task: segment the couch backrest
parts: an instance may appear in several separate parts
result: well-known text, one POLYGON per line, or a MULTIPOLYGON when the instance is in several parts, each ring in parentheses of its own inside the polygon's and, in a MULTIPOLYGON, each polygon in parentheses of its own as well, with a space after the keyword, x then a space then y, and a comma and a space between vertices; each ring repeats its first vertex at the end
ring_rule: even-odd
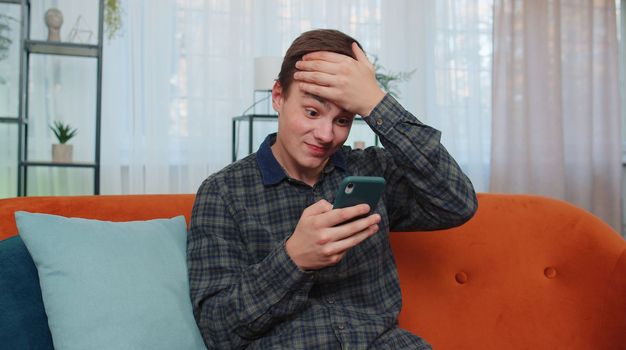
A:
POLYGON ((439 349, 626 349, 626 241, 602 221, 589 213, 564 202, 536 196, 483 194, 479 196, 479 207, 476 216, 463 226, 449 230, 416 234, 396 233, 391 239, 402 285, 404 306, 399 323, 421 334, 439 349))
POLYGON ((184 214, 188 223, 190 217, 195 195, 191 194, 159 194, 157 195, 112 195, 90 196, 61 196, 39 197, 23 197, 4 199, 0 199, 0 240, 17 234, 14 217, 14 212, 20 210, 33 212, 75 217, 113 221, 145 220, 157 218, 168 218, 184 214))
MULTIPOLYGON (((626 242, 602 221, 585 211, 563 202, 535 196, 480 194, 478 212, 474 218, 461 227, 442 231, 407 233, 392 233, 391 240, 399 271, 404 304, 400 319, 401 326, 422 336, 439 349, 626 349, 626 242)), ((184 214, 188 220, 195 195, 147 195, 56 197, 31 197, 0 200, 0 239, 17 234, 12 213, 18 210, 115 221, 140 220, 184 214)))

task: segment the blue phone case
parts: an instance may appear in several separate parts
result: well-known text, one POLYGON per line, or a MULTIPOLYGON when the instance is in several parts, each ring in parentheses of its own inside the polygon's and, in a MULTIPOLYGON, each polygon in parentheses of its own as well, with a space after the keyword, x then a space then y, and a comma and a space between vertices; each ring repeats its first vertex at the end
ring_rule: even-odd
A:
POLYGON ((385 179, 381 177, 367 176, 348 176, 343 180, 338 189, 333 206, 333 208, 343 208, 365 203, 366 203, 370 206, 371 210, 375 209, 385 187, 385 179))

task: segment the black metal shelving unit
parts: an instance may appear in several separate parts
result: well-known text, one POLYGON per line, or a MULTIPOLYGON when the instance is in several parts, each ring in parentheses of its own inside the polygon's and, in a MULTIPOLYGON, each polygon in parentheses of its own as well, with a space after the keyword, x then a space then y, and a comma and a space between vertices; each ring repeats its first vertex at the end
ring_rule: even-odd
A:
POLYGON ((81 44, 66 42, 53 42, 41 40, 31 40, 30 30, 31 2, 36 0, 0 0, 0 2, 7 2, 21 4, 21 41, 19 115, 15 121, 18 125, 18 182, 17 186, 18 196, 28 196, 28 176, 30 167, 86 168, 93 169, 93 194, 100 194, 100 148, 102 69, 104 0, 98 0, 98 39, 97 44, 81 44), (30 58, 31 54, 46 55, 56 55, 68 57, 84 57, 96 60, 96 97, 94 151, 93 162, 81 162, 61 163, 49 161, 35 161, 28 159, 29 89, 29 80, 30 58))
POLYGON ((268 114, 250 114, 248 115, 237 116, 232 118, 232 144, 231 148, 232 154, 232 162, 235 162, 237 159, 237 146, 239 138, 237 124, 241 122, 248 122, 248 154, 251 154, 253 151, 253 131, 254 121, 256 120, 277 121, 278 115, 268 114))

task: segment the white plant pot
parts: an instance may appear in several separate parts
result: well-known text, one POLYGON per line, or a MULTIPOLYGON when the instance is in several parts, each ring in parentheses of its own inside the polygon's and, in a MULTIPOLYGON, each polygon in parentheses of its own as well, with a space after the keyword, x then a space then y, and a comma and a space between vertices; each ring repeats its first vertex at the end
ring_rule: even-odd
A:
POLYGON ((56 163, 71 163, 73 156, 73 145, 69 144, 52 144, 52 161, 56 163))

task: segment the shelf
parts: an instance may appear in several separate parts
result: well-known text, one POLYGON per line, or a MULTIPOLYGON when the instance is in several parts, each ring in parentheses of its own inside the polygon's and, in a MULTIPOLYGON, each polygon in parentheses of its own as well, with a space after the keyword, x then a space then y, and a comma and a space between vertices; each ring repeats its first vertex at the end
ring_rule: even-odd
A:
POLYGON ((0 117, 0 123, 19 123, 19 118, 11 117, 0 117))
POLYGON ((97 45, 78 44, 74 43, 56 42, 29 40, 25 40, 25 48, 27 52, 38 54, 48 54, 69 56, 76 57, 74 56, 85 57, 92 57, 97 58, 99 55, 99 49, 97 45))
POLYGON ((248 121, 252 119, 263 119, 274 120, 278 118, 278 115, 266 114, 248 114, 250 115, 245 115, 233 117, 232 120, 235 121, 248 121))
POLYGON ((93 163, 82 163, 78 162, 66 163, 62 163, 47 161, 28 161, 26 162, 20 162, 20 166, 31 166, 54 167, 60 167, 83 168, 95 168, 98 166, 93 163))

